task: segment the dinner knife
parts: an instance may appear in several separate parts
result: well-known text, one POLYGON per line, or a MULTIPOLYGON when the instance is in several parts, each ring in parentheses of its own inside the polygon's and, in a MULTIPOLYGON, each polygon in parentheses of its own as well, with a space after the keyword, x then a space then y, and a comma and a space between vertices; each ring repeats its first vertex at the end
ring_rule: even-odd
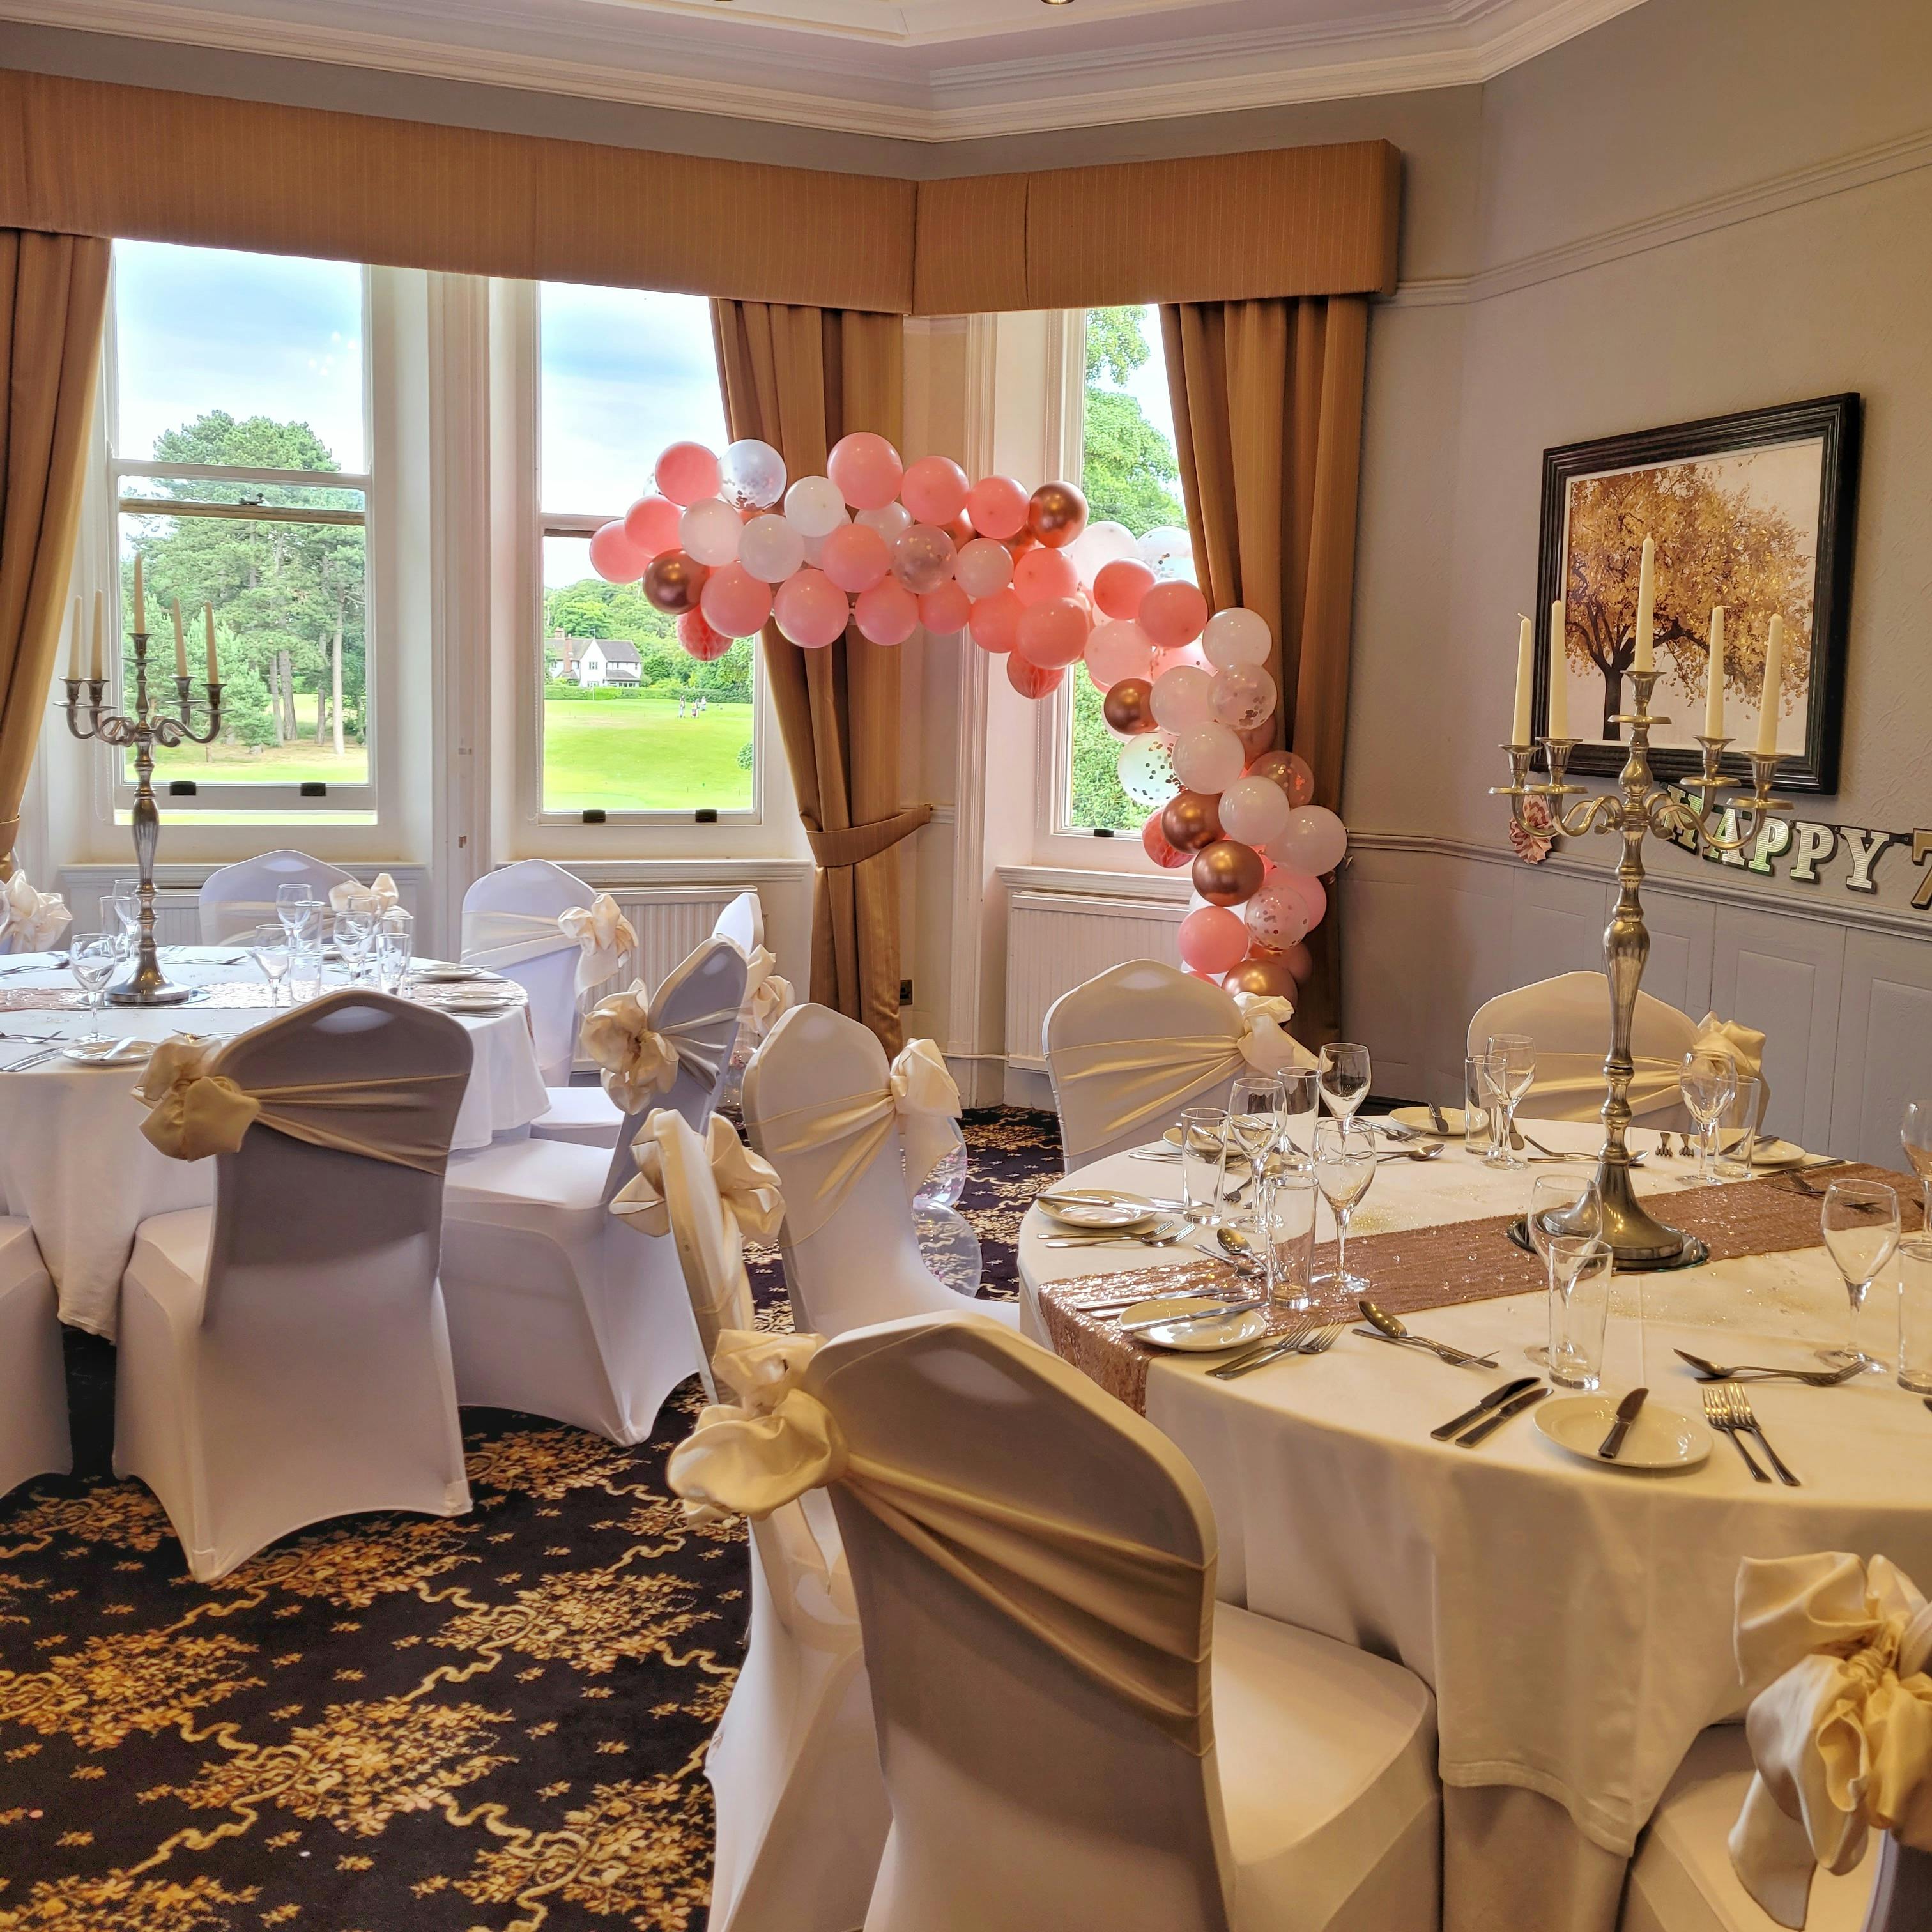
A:
POLYGON ((1539 1383, 1537 1376, 1526 1376, 1510 1380, 1485 1396, 1474 1407, 1430 1432, 1433 1440, 1447 1441, 1498 1406, 1516 1397, 1539 1383))
POLYGON ((1648 1396, 1647 1388, 1639 1387, 1630 1391, 1618 1406, 1612 1425, 1598 1453, 1601 1460, 1616 1460, 1628 1432, 1648 1396))
POLYGON ((1504 1422, 1534 1405, 1551 1392, 1547 1387, 1538 1386, 1504 1404, 1469 1432, 1457 1438, 1457 1446, 1469 1449, 1478 1445, 1504 1422))
POLYGON ((1445 1115, 1439 1105, 1432 1101, 1428 1105, 1428 1111, 1432 1127, 1438 1134, 1447 1137, 1449 1131, 1445 1115))
POLYGON ((1119 1324, 1114 1332, 1125 1335, 1134 1335, 1157 1328, 1190 1325, 1203 1322, 1216 1321, 1256 1310, 1265 1305, 1259 1298, 1228 1303, 1217 1308, 1193 1313, 1176 1314, 1119 1324))

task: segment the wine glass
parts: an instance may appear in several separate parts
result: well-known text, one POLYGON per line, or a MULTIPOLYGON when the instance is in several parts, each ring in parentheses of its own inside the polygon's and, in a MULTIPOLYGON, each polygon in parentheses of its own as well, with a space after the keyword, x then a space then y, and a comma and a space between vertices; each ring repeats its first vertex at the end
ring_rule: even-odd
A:
POLYGON ((1846 1284, 1850 1312, 1845 1346, 1820 1352, 1821 1359, 1835 1367, 1857 1364, 1862 1369, 1878 1370, 1884 1365, 1860 1345, 1860 1317, 1870 1283, 1894 1258, 1900 1237, 1900 1204, 1896 1191, 1887 1184, 1839 1180, 1829 1186, 1820 1214, 1824 1241, 1846 1284))
POLYGON ((1736 1064, 1726 1053, 1694 1049, 1686 1055, 1679 1079, 1680 1094, 1699 1131, 1698 1185, 1714 1185, 1713 1162, 1716 1151, 1718 1122, 1736 1094, 1736 1064))
POLYGON ((1901 1145, 1913 1170, 1920 1179, 1924 1199, 1924 1220, 1926 1232, 1932 1234, 1932 1108, 1915 1102, 1906 1104, 1900 1130, 1901 1145))
POLYGON ((1484 1164, 1494 1167, 1514 1168, 1527 1166, 1528 1160, 1514 1151, 1517 1138, 1514 1121, 1518 1104, 1534 1082, 1535 1054, 1533 1038, 1522 1034, 1501 1034, 1488 1036, 1482 1066, 1483 1076, 1502 1117, 1484 1164))
POLYGON ((276 908, 278 918, 286 932, 292 946, 300 939, 319 933, 322 904, 305 883, 278 885, 276 892, 276 908))
POLYGON ((350 980, 359 982, 365 974, 368 952, 376 932, 376 916, 372 910, 352 909, 339 911, 334 916, 334 938, 348 966, 350 980))
POLYGON ((1305 1166, 1311 1156, 1312 1129, 1321 1106, 1318 1074, 1314 1069, 1292 1067, 1278 1076, 1283 1094, 1280 1151, 1298 1166, 1305 1166))
POLYGON ((87 1040, 91 1042, 100 1038, 98 1022, 103 995, 121 959, 117 934, 103 932, 83 934, 70 940, 68 965, 78 987, 87 994, 90 1022, 87 1040))
POLYGON ((281 1003, 281 985, 290 964, 290 939, 284 926, 265 924, 254 928, 246 944, 255 963, 271 986, 271 1006, 278 1006, 281 1003))
MULTIPOLYGON (((1525 1225, 1533 1249, 1545 1262, 1550 1294, 1567 1299, 1586 1248, 1601 1238, 1603 1224, 1600 1201, 1592 1174, 1580 1170, 1538 1176, 1532 1182, 1525 1225)), ((1524 1352, 1532 1362, 1546 1366, 1550 1353, 1545 1344, 1532 1344, 1524 1352)))
POLYGON ((1370 1057, 1366 1046, 1346 1042, 1333 1042, 1321 1047, 1318 1058, 1318 1082, 1321 1094, 1333 1117, 1345 1121, 1352 1119, 1369 1094, 1370 1078, 1370 1057))
POLYGON ((1228 1152, 1246 1156, 1254 1182, 1253 1198, 1257 1214, 1265 1206, 1262 1198, 1268 1184, 1268 1159, 1277 1148, 1282 1130, 1283 1090, 1281 1081, 1269 1075, 1241 1076, 1232 1083, 1225 1126, 1225 1142, 1228 1152))
POLYGON ((1312 1162, 1317 1183, 1334 1216, 1338 1232, 1335 1269, 1317 1278, 1320 1283, 1330 1290, 1338 1302, 1353 1300, 1367 1292, 1370 1285, 1364 1278, 1348 1274, 1346 1267, 1346 1247, 1349 1219, 1372 1183, 1376 1169, 1376 1142, 1369 1129, 1349 1118, 1322 1120, 1316 1126, 1312 1162))
POLYGON ((104 904, 104 920, 116 942, 122 960, 132 957, 138 946, 140 905, 137 888, 124 892, 118 888, 104 904))

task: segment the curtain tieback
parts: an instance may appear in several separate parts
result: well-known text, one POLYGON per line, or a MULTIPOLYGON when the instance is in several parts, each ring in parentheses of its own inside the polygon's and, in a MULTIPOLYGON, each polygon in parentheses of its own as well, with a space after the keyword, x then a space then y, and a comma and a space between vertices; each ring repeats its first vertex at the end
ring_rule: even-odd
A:
POLYGON ((879 855, 928 823, 934 809, 928 802, 910 806, 893 815, 855 826, 827 830, 806 826, 806 833, 815 865, 822 871, 852 868, 879 855))

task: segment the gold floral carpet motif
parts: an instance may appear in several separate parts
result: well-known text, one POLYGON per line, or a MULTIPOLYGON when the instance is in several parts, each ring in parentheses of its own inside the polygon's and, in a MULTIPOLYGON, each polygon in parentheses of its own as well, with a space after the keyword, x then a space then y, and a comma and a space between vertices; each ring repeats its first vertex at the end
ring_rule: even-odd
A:
MULTIPOLYGON (((283 1540, 212 1586, 191 1582, 165 1516, 146 1488, 110 1475, 112 1350, 74 1334, 68 1352, 77 1470, 0 1498, 0 1932, 228 1932, 270 1926, 314 1932, 562 1932, 704 1927, 712 1826, 704 1752, 734 1683, 748 1616, 746 1550, 739 1526, 691 1528, 664 1485, 664 1459, 696 1411, 695 1380, 673 1396, 651 1442, 628 1449, 532 1415, 465 1412, 472 1510, 465 1517, 357 1516, 283 1540)), ((1013 1292, 1013 1237, 1028 1201, 1059 1162, 1052 1117, 996 1109, 966 1118, 973 1174, 960 1208, 984 1244, 983 1294, 1013 1292)), ((790 1325, 775 1249, 751 1252, 762 1322, 790 1325)))

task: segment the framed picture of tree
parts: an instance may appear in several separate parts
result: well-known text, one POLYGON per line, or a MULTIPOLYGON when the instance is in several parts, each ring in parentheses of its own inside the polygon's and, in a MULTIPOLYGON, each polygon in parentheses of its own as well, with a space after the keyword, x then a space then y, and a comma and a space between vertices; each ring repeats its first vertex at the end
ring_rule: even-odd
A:
POLYGON ((1570 728, 1582 740, 1570 764, 1573 772, 1613 774, 1623 765, 1625 729, 1612 721, 1628 708, 1641 553, 1646 536, 1655 540, 1653 710, 1673 721, 1653 730, 1652 764, 1660 778, 1679 778, 1702 767, 1695 737, 1702 724, 1712 608, 1724 608, 1723 666, 1727 728, 1736 748, 1724 768, 1748 777, 1743 751, 1756 742, 1769 620, 1783 616, 1785 640, 1778 710, 1779 789, 1832 793, 1837 788, 1861 426, 1860 397, 1849 394, 1547 449, 1544 456, 1535 706, 1538 732, 1548 718, 1550 607, 1564 598, 1570 728))

